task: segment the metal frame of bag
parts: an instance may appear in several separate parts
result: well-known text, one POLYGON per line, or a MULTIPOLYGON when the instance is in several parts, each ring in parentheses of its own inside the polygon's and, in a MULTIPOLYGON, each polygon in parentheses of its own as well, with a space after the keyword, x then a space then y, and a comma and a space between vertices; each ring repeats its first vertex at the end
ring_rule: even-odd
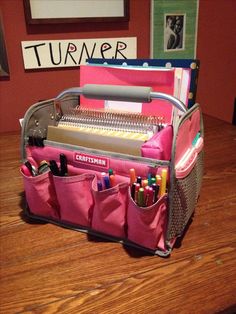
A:
MULTIPOLYGON (((154 92, 149 88, 135 87, 90 85, 86 85, 82 88, 72 88, 64 91, 54 99, 48 100, 34 104, 27 111, 24 117, 21 136, 21 155, 24 162, 27 158, 26 149, 29 137, 33 130, 43 138, 47 138, 47 129, 49 125, 55 125, 60 119, 64 111, 68 106, 75 107, 78 105, 78 97, 82 95, 89 98, 131 101, 150 102, 154 99, 163 99, 171 102, 174 107, 172 124, 173 128, 173 141, 170 161, 161 161, 159 162, 169 166, 170 176, 169 188, 167 198, 167 213, 168 217, 165 238, 165 250, 157 249, 153 250, 132 242, 127 239, 118 238, 102 232, 98 232, 90 228, 71 223, 66 223, 62 221, 36 215, 31 213, 27 205, 24 212, 29 218, 52 223, 68 228, 84 232, 107 239, 142 249, 157 255, 164 257, 169 255, 177 238, 182 236, 187 225, 195 209, 200 191, 203 172, 203 153, 202 146, 197 155, 193 167, 188 175, 183 178, 177 178, 175 164, 176 146, 179 129, 195 112, 199 111, 200 115, 200 124, 199 129, 201 138, 204 139, 203 121, 199 105, 195 104, 191 109, 187 110, 185 106, 181 101, 174 97, 166 94, 154 92)), ((128 154, 126 158, 131 158, 128 154)))

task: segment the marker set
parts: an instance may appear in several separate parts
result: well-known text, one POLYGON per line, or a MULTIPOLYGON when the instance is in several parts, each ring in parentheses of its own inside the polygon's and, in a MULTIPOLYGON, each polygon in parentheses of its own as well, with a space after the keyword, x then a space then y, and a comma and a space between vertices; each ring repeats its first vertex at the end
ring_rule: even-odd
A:
POLYGON ((136 177, 135 170, 134 168, 130 169, 130 180, 131 196, 134 201, 141 207, 147 207, 152 205, 156 203, 160 197, 161 197, 166 193, 167 177, 167 169, 163 168, 161 172, 161 175, 156 175, 148 174, 148 177, 143 179, 140 176, 136 177))
POLYGON ((113 187, 116 185, 116 178, 115 174, 111 168, 110 170, 109 168, 108 173, 104 172, 101 173, 101 180, 98 180, 97 183, 97 189, 98 191, 102 191, 113 187))

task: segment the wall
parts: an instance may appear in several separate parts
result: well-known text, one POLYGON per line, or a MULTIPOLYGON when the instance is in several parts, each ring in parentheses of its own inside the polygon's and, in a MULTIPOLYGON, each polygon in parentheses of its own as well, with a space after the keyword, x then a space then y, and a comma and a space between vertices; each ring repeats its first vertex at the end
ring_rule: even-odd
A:
POLYGON ((199 7, 198 35, 197 56, 200 60, 200 73, 198 83, 197 100, 201 105, 203 112, 207 114, 232 123, 234 100, 236 96, 236 29, 235 25, 236 9, 236 0, 200 0, 199 7))
MULTIPOLYGON (((79 82, 79 69, 71 69, 39 71, 24 71, 20 42, 24 40, 57 39, 76 39, 108 37, 137 36, 138 42, 138 57, 143 58, 149 57, 150 5, 150 0, 130 0, 130 23, 122 23, 75 24, 71 25, 67 24, 51 26, 45 25, 26 27, 22 0, 0 0, 0 7, 2 11, 11 77, 9 81, 0 81, 0 132, 19 130, 19 124, 18 119, 22 117, 29 106, 38 100, 51 98, 67 87, 78 86, 79 82)), ((198 86, 197 100, 201 105, 204 113, 217 117, 226 121, 232 122, 233 106, 235 96, 236 84, 235 66, 236 36, 235 20, 236 0, 200 0, 199 11, 198 36, 197 57, 201 60, 201 65, 198 86)))
POLYGON ((5 32, 5 37, 7 48, 8 59, 10 70, 10 79, 0 81, 0 132, 14 131, 20 129, 18 120, 22 117, 29 106, 41 99, 49 99, 54 97, 61 91, 67 88, 79 85, 79 68, 62 69, 38 71, 25 71, 24 69, 20 42, 24 40, 69 39, 101 38, 122 37, 137 37, 138 55, 139 58, 149 58, 150 36, 150 2, 146 0, 130 0, 130 21, 127 23, 105 23, 42 25, 32 25, 27 27, 24 15, 23 0, 0 0, 0 7, 2 14, 5 32))

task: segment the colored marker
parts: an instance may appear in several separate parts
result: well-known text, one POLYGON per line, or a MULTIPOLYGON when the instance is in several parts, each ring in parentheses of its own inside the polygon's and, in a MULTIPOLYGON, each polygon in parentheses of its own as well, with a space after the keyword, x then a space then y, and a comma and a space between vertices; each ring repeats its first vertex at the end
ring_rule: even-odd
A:
POLYGON ((138 193, 140 188, 140 184, 138 183, 136 183, 135 188, 135 195, 134 199, 137 204, 138 201, 138 193))
POLYGON ((109 176, 110 182, 111 187, 114 187, 116 184, 116 179, 114 174, 113 174, 109 176))
POLYGON ((135 197, 136 183, 134 182, 131 187, 131 196, 134 201, 135 201, 135 197))
POLYGON ((161 176, 160 175, 156 175, 156 184, 160 186, 161 184, 161 176))
POLYGON ((135 169, 131 168, 133 169, 130 169, 130 185, 132 186, 133 183, 135 183, 136 179, 135 169))
POLYGON ((109 176, 113 175, 114 174, 112 169, 109 169, 108 172, 109 176))
POLYGON ((148 175, 148 185, 151 186, 152 182, 152 177, 150 172, 148 175))
POLYGON ((154 193, 154 192, 152 188, 148 186, 147 191, 146 207, 147 206, 149 206, 153 205, 154 193))
POLYGON ((137 183, 140 184, 140 187, 142 183, 142 179, 141 176, 138 176, 137 179, 137 183))
POLYGON ((147 185, 148 187, 148 181, 149 180, 146 179, 142 180, 142 186, 144 189, 147 185))
POLYGON ((167 175, 167 169, 162 169, 161 176, 161 180, 160 193, 160 197, 161 197, 166 193, 166 189, 167 175))
POLYGON ((144 207, 145 205, 144 192, 144 188, 139 188, 138 195, 138 202, 137 202, 139 206, 144 207))
POLYGON ((152 190, 153 188, 154 194, 153 203, 156 203, 158 199, 159 186, 157 185, 155 184, 157 183, 153 183, 152 186, 152 190))
POLYGON ((152 177, 151 180, 151 185, 155 183, 156 183, 156 178, 152 177))

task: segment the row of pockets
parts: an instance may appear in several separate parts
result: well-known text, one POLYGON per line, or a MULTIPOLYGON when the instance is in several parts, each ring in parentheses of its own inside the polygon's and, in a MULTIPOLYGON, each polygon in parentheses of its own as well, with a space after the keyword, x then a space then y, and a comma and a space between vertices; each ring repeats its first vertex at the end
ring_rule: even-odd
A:
POLYGON ((97 191, 97 178, 96 174, 86 173, 65 177, 53 176, 50 171, 34 177, 29 177, 22 174, 23 178, 27 202, 31 213, 35 215, 58 220, 64 223, 69 223, 78 226, 89 228, 95 231, 134 242, 145 247, 152 249, 165 249, 164 242, 164 236, 166 228, 166 210, 167 212, 166 196, 164 196, 151 206, 143 208, 138 206, 131 198, 129 184, 124 181, 109 189, 101 191, 97 191))

